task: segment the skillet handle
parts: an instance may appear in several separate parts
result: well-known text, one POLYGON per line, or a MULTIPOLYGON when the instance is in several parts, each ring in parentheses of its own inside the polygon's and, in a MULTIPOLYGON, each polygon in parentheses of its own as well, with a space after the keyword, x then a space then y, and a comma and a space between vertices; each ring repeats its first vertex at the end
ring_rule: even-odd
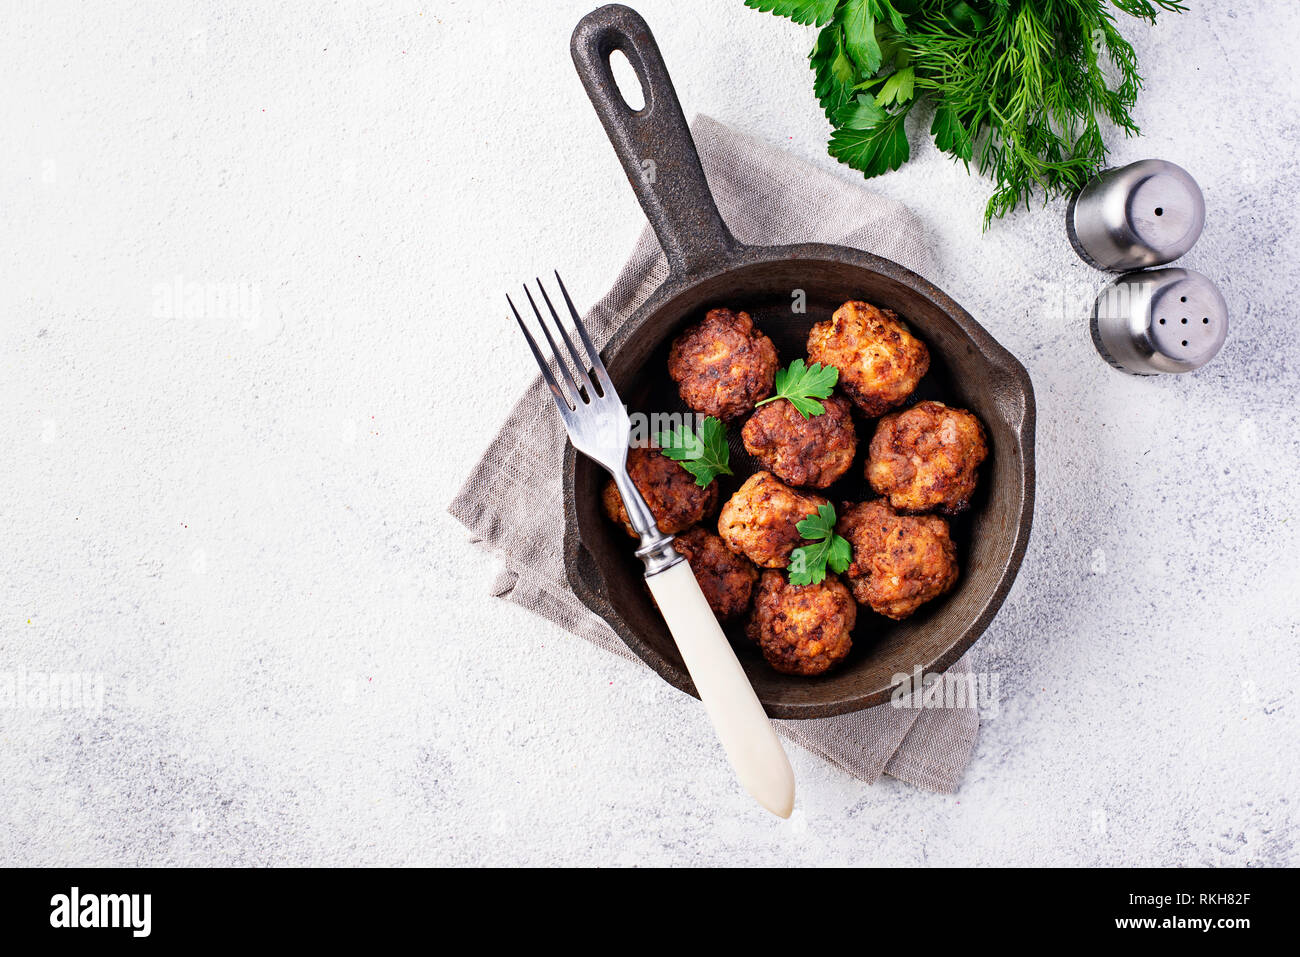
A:
POLYGON ((590 13, 579 22, 571 38, 571 53, 578 73, 667 258, 672 274, 698 274, 740 248, 719 214, 705 178, 691 134, 659 50, 647 24, 637 12, 620 4, 608 4, 590 13), (611 71, 609 57, 614 50, 622 51, 637 74, 646 101, 641 110, 632 110, 624 100, 611 71))

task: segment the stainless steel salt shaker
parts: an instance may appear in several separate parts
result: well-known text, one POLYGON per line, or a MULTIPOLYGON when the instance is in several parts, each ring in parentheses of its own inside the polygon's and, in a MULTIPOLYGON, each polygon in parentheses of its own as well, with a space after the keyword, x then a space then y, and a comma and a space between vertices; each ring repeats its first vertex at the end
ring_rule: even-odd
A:
POLYGON ((1203 229, 1205 212, 1204 199, 1197 183, 1184 169, 1166 160, 1148 159, 1105 171, 1088 183, 1071 201, 1066 212, 1066 228, 1072 246, 1082 259, 1099 270, 1121 272, 1164 264, 1181 257, 1195 244, 1203 229))
POLYGON ((1204 275, 1186 268, 1168 268, 1131 272, 1119 277, 1097 297, 1091 321, 1092 338, 1099 352, 1115 369, 1140 375, 1188 372, 1205 365, 1217 354, 1226 337, 1228 325, 1227 305, 1216 285, 1204 275))

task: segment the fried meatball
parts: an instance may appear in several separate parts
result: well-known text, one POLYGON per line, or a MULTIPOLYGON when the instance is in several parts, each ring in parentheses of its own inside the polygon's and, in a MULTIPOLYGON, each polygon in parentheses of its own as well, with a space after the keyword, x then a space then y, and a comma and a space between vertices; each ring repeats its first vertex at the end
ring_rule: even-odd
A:
POLYGON ((857 607, 847 588, 831 573, 819 584, 800 586, 790 585, 782 571, 765 571, 762 576, 753 613, 747 627, 747 633, 758 645, 766 661, 778 672, 807 676, 822 674, 846 657, 851 647, 851 633, 856 620, 857 607))
POLYGON ((984 431, 979 421, 972 413, 934 401, 923 401, 905 411, 890 414, 881 419, 870 444, 866 475, 871 487, 899 511, 916 512, 935 510, 948 515, 956 515, 968 508, 977 480, 978 467, 988 455, 984 431))
POLYGON ((810 360, 835 367, 839 372, 838 384, 867 416, 878 416, 899 405, 910 395, 929 368, 929 353, 924 343, 916 339, 892 311, 879 309, 864 302, 849 301, 836 310, 831 319, 814 325, 809 335, 807 347, 810 360))
MULTIPOLYGON (((678 464, 652 448, 631 448, 628 454, 627 466, 630 477, 645 500, 661 531, 672 536, 703 520, 716 506, 718 498, 717 483, 712 481, 707 487, 698 487, 694 477, 678 464)), ((610 480, 604 488, 602 498, 605 512, 613 521, 623 524, 629 535, 637 536, 614 482, 610 480)))
POLYGON ((837 526, 837 531, 851 542, 854 559, 846 574, 855 599, 883 615, 898 620, 909 617, 920 605, 950 590, 958 577, 956 553, 946 520, 934 515, 911 516, 898 514, 882 499, 848 507, 837 526))
POLYGON ((719 518, 718 532, 729 549, 747 557, 762 568, 783 568, 788 565, 790 553, 803 541, 796 524, 828 502, 824 497, 794 490, 766 471, 760 471, 751 476, 724 505, 719 518))
POLYGON ((850 403, 842 397, 833 396, 823 401, 825 412, 806 419, 787 399, 780 399, 758 409, 745 424, 741 434, 746 450, 774 474, 791 485, 825 489, 842 476, 851 466, 857 447, 857 437, 850 411, 850 403))
POLYGON ((702 322, 686 330, 672 343, 668 364, 669 375, 678 383, 681 398, 693 411, 729 422, 752 412, 756 402, 772 393, 777 365, 777 354, 772 341, 754 327, 750 314, 719 308, 710 310, 702 322))
POLYGON ((711 608, 720 619, 732 618, 742 613, 749 607, 753 589, 759 578, 758 570, 748 559, 729 550, 719 536, 701 527, 696 527, 675 536, 674 548, 686 558, 711 608))

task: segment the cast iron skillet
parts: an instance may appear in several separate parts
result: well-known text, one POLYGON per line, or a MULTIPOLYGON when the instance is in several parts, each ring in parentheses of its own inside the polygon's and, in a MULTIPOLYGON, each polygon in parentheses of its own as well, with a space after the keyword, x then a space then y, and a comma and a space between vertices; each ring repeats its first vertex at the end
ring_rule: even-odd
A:
MULTIPOLYGON (((962 571, 956 588, 903 622, 893 622, 861 606, 851 654, 836 670, 817 678, 784 676, 767 667, 738 624, 727 629, 759 698, 773 718, 817 718, 856 711, 888 701, 897 675, 946 670, 979 637, 1001 606, 1020 565, 1030 532, 1034 492, 1033 436, 1036 405, 1027 371, 955 302, 926 280, 893 262, 856 249, 815 243, 775 247, 747 246, 736 241, 720 218, 660 52, 643 18, 623 5, 607 5, 583 18, 570 40, 576 68, 668 260, 669 277, 616 333, 601 354, 615 385, 631 412, 686 411, 666 370, 668 345, 680 331, 717 305, 747 311, 774 341, 782 364, 806 355, 807 331, 847 300, 858 299, 896 311, 929 346, 932 365, 915 398, 936 397, 973 411, 986 426, 991 451, 971 510, 952 525, 962 571), (643 109, 632 111, 621 97, 608 62, 613 50, 622 50, 638 75, 645 97, 643 109), (807 291, 807 312, 795 315, 790 307, 795 288, 807 291)), ((695 691, 674 644, 647 591, 633 540, 603 515, 599 494, 607 475, 568 444, 564 459, 566 517, 565 560, 568 580, 576 595, 615 630, 635 653, 672 685, 694 695, 695 691)), ((849 474, 825 494, 836 503, 874 498, 863 476, 863 460, 875 421, 858 418, 859 455, 849 474)), ((734 477, 720 483, 723 502, 756 467, 739 442, 740 423, 730 425, 734 477)))

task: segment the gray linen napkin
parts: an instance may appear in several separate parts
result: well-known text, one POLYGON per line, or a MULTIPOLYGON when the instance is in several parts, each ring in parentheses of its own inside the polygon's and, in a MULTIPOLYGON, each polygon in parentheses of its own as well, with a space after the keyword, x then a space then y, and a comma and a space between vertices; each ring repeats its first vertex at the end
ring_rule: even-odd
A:
MULTIPOLYGON (((639 661, 607 624, 593 614, 568 590, 562 556, 564 517, 561 476, 564 429, 538 377, 528 388, 448 509, 470 531, 475 541, 500 557, 505 567, 492 586, 493 595, 513 602, 617 655, 639 661)), ((933 266, 919 221, 907 208, 701 115, 691 125, 704 170, 723 218, 739 241, 759 245, 818 240, 860 248, 894 260, 925 276, 933 266)), ((955 791, 969 760, 980 721, 976 707, 929 709, 886 706, 828 719, 776 722, 778 732, 871 784, 882 772, 913 784, 950 794, 955 791)), ((599 348, 667 277, 666 262, 650 229, 646 227, 610 291, 583 318, 599 348)), ((970 673, 964 657, 948 671, 953 676, 970 673)))

